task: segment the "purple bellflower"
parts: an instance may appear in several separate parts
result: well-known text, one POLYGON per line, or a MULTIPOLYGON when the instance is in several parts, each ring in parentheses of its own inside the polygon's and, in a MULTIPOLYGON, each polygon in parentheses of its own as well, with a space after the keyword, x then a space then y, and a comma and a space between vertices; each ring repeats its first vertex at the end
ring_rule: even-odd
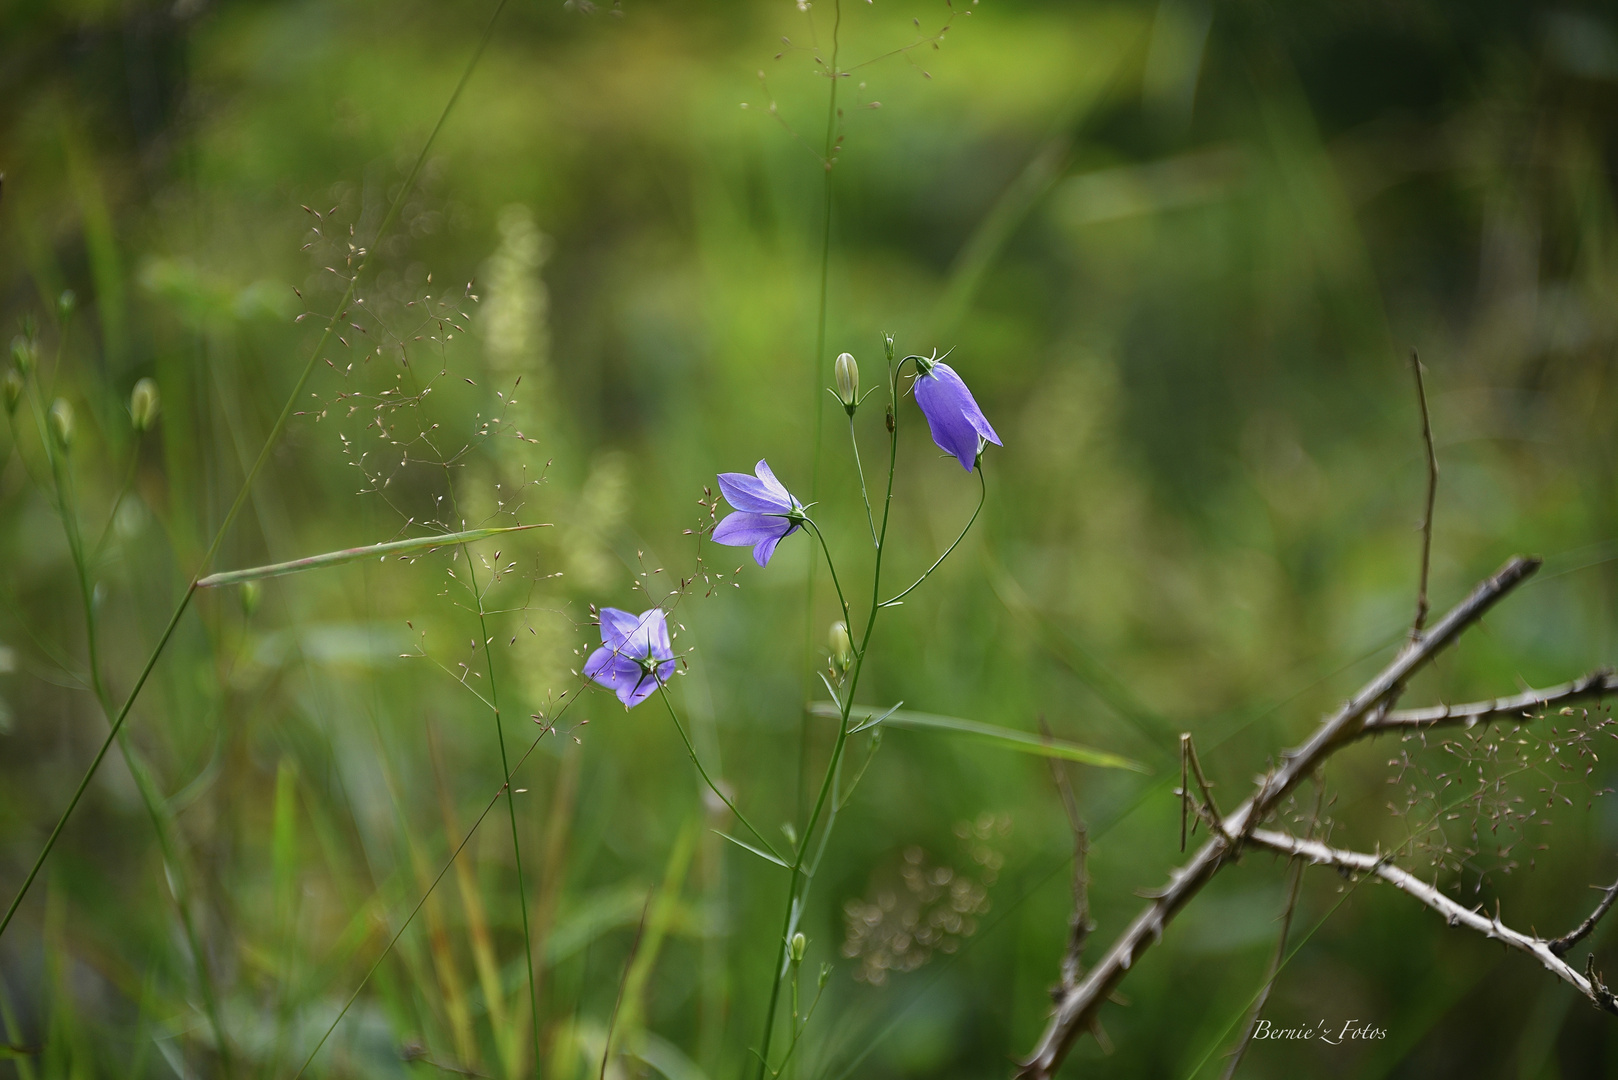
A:
POLYGON ((776 478, 765 460, 760 459, 755 469, 756 477, 738 473, 720 473, 717 480, 725 499, 736 511, 720 521, 713 533, 713 541, 728 546, 751 546, 756 560, 761 567, 766 566, 781 539, 799 529, 805 519, 802 506, 776 478))
POLYGON ((927 421, 934 441, 942 449, 957 459, 968 472, 972 471, 985 442, 1001 445, 1001 441, 959 375, 947 364, 939 360, 917 357, 916 361, 918 373, 914 383, 914 396, 927 421))
POLYGON ((630 708, 642 702, 672 677, 677 665, 673 655, 665 613, 656 607, 638 615, 605 606, 598 612, 603 645, 591 654, 582 672, 599 684, 614 691, 625 707, 630 708))

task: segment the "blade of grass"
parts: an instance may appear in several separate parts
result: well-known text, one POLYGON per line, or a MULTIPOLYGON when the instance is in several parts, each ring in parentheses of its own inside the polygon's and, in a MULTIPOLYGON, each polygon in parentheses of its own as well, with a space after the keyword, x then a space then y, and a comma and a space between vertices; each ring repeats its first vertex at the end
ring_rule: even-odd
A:
POLYGON ((679 901, 700 833, 700 816, 694 815, 682 826, 669 855, 662 880, 652 898, 641 943, 629 968, 625 982, 624 1000, 617 1026, 619 1040, 636 1037, 644 1025, 646 989, 679 901))
POLYGON ((253 465, 197 567, 193 577, 112 724, 112 728, 88 768, 0 922, 0 938, 4 934, 100 766, 196 592, 200 580, 246 502, 258 478, 296 409, 303 391, 355 295, 359 279, 368 267, 381 238, 387 234, 415 183, 433 145, 483 55, 507 0, 498 1, 467 65, 394 198, 364 256, 324 328, 253 465))
POLYGON ((466 556, 469 589, 475 601, 489 686, 489 700, 499 748, 515 866, 530 1006, 529 1031, 532 1043, 532 1066, 537 1079, 541 1063, 537 992, 535 980, 529 905, 524 876, 510 767, 505 741, 501 715, 484 601, 485 594, 479 591, 473 558, 469 548, 462 546, 461 550, 466 556))
MULTIPOLYGON (((544 835, 538 895, 536 899, 533 924, 538 961, 535 972, 535 994, 543 997, 548 966, 549 946, 565 883, 569 838, 573 827, 582 752, 573 752, 573 746, 565 744, 560 758, 544 835)), ((545 1038, 553 1038, 555 1022, 545 1038)))
POLYGON ((779 858, 755 846, 719 830, 711 830, 718 836, 775 865, 785 868, 790 869, 790 864, 779 858))
MULTIPOLYGON (((485 1000, 485 1006, 504 1075, 511 1077, 515 1074, 514 1049, 508 1036, 509 1026, 506 1001, 480 887, 471 860, 455 859, 454 867, 472 950, 474 965, 485 1000)), ((429 756, 432 764, 447 836, 462 835, 440 765, 436 730, 428 725, 429 756)))
POLYGON ((10 1052, 16 1062, 15 1067, 19 1080, 37 1080, 37 1074, 32 1060, 39 1048, 25 1045, 23 1035, 13 1010, 9 994, 6 990, 4 981, 0 979, 0 1021, 3 1021, 8 1045, 6 1049, 10 1052))
POLYGON ((236 584, 338 565, 374 557, 381 559, 393 554, 405 558, 445 547, 451 547, 509 533, 544 527, 540 524, 484 528, 376 544, 336 551, 275 564, 213 574, 197 581, 197 588, 208 588, 236 584))
MULTIPOLYGON (((116 741, 132 775, 159 842, 170 893, 180 917, 198 980, 198 987, 215 1042, 221 1073, 228 1078, 234 1073, 228 1037, 224 1029, 213 977, 206 960, 191 903, 190 874, 177 839, 175 817, 147 763, 128 739, 118 733, 116 741)), ((105 717, 114 730, 112 699, 101 674, 98 646, 99 628, 89 565, 77 516, 72 460, 67 444, 57 445, 45 421, 36 368, 27 379, 28 397, 38 434, 50 464, 56 507, 63 526, 80 591, 84 615, 91 689, 105 717)), ((56 367, 60 367, 60 341, 56 367)))
MULTIPOLYGON (((880 717, 885 725, 945 732, 988 741, 1005 749, 1043 756, 1060 758, 1098 767, 1149 773, 1150 767, 1134 760, 1065 740, 1052 739, 1048 741, 1034 734, 950 716, 893 709, 880 711, 869 706, 850 706, 849 714, 866 722, 880 717)), ((811 704, 810 712, 818 718, 837 720, 842 716, 834 705, 823 701, 811 704)))

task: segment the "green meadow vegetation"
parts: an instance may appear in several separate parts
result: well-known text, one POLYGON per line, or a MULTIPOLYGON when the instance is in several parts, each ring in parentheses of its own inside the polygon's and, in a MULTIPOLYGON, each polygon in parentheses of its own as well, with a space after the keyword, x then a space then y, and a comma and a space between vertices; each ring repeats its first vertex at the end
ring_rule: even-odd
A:
MULTIPOLYGON (((1406 644, 1422 577, 1436 617, 1518 552, 1543 567, 1404 687, 1402 706, 1473 701, 1561 683, 1618 661, 1618 25, 1606 9, 1449 2, 774 0, 395 0, 16 0, 0 13, 0 592, 0 1078, 859 1078, 1011 1076, 1045 1030, 1073 915, 1074 844, 1061 783, 1086 827, 1090 962, 1182 861, 1181 732, 1226 810, 1406 644), (589 676, 613 614, 666 612, 676 673, 629 709, 589 676), (716 478, 764 460, 805 513, 764 566, 710 532, 731 510, 716 478), (969 472, 931 439, 922 378, 945 356, 998 434, 969 472), (1425 408, 1439 470, 1427 568, 1425 408), (870 398, 844 409, 845 352, 870 398)), ((1618 1027, 1542 967, 1363 877, 1311 869, 1249 849, 1181 913, 1070 1052, 1062 1076, 1221 1077, 1288 923, 1264 1017, 1275 1030, 1362 1023, 1379 1038, 1253 1041, 1241 1077, 1618 1076, 1618 1027)), ((1385 852, 1462 904, 1547 936, 1572 930, 1618 874, 1611 710, 1587 699, 1529 722, 1369 740, 1342 751, 1279 815, 1347 847, 1385 852)), ((1604 921, 1567 963, 1618 972, 1604 921)))

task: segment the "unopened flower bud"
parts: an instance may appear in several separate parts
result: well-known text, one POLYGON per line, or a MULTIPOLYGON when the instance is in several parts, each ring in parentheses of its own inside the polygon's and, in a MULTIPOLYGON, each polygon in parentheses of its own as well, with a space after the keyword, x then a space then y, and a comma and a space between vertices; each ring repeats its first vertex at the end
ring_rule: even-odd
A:
POLYGON ((258 608, 262 598, 262 587, 258 581, 247 581, 242 584, 239 597, 242 611, 245 617, 251 618, 258 608))
POLYGON ((789 950, 791 958, 794 963, 801 962, 805 955, 807 943, 806 936, 801 932, 796 932, 790 940, 789 950))
POLYGON ((134 429, 138 432, 143 432, 149 429, 155 421, 160 410, 160 397, 157 385, 153 379, 147 377, 139 380, 133 388, 130 401, 130 412, 134 429))
POLYGON ((7 371, 0 379, 0 394, 3 394, 4 404, 8 416, 14 415, 24 391, 24 383, 21 375, 15 368, 7 371))
POLYGON ((71 289, 66 289, 59 295, 57 306, 59 318, 64 321, 72 316, 76 307, 76 293, 71 289))
POLYGON ((27 375, 33 368, 37 354, 37 348, 32 338, 24 335, 18 335, 11 340, 11 351, 13 360, 17 368, 23 375, 27 375))
POLYGON ((840 677, 852 665, 854 654, 851 639, 846 624, 840 620, 832 624, 828 638, 833 670, 840 677))
POLYGON ((73 434, 74 418, 72 406, 64 399, 58 398, 52 405, 49 415, 49 421, 52 432, 58 444, 65 449, 71 446, 73 434))
POLYGON ((838 397, 843 402, 845 409, 851 416, 858 403, 859 391, 859 374, 857 362, 851 353, 844 352, 837 356, 834 367, 834 373, 838 397))

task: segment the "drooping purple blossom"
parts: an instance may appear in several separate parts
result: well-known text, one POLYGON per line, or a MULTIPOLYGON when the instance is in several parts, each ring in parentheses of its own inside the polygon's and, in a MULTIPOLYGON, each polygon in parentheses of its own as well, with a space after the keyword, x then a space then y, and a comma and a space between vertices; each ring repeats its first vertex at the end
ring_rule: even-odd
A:
POLYGON ((598 614, 603 644, 587 660, 582 673, 599 684, 614 691, 627 709, 643 701, 671 678, 676 668, 665 614, 660 608, 654 608, 637 615, 616 608, 603 607, 598 614))
POLYGON ((751 546, 756 560, 761 567, 766 566, 781 539, 800 528, 804 519, 802 506, 776 478, 764 459, 756 464, 755 476, 739 473, 720 473, 717 480, 725 500, 736 510, 720 522, 713 532, 713 541, 729 546, 751 546))
POLYGON ((958 460, 970 473, 985 442, 1001 445, 1001 441, 983 414, 969 390, 954 369, 942 361, 917 358, 918 374, 914 384, 914 396, 926 419, 935 443, 958 460))

